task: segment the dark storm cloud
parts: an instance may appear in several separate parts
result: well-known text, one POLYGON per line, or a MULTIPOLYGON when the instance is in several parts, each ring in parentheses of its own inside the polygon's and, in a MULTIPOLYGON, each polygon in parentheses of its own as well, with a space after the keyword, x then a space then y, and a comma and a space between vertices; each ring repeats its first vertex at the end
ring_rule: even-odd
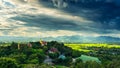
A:
MULTIPOLYGON (((57 9, 61 11, 63 11, 67 13, 70 13, 72 15, 80 16, 85 18, 89 20, 96 21, 94 22, 100 23, 106 25, 105 21, 106 23, 107 21, 107 25, 109 24, 111 20, 117 18, 115 17, 120 17, 120 12, 119 14, 120 10, 120 7, 117 6, 117 4, 120 4, 120 0, 112 0, 109 2, 106 0, 98 0, 100 1, 94 0, 81 0, 83 1, 79 0, 75 1, 77 0, 62 0, 67 3, 68 3, 68 6, 65 8, 59 9, 61 8, 56 8, 57 9)), ((34 0, 29 0, 30 2, 34 2, 34 4, 37 4, 46 6, 46 8, 51 7, 51 8, 55 8, 55 7, 53 3, 52 4, 52 0, 36 0, 36 2, 32 1, 34 0)), ((18 3, 18 1, 21 2, 26 2, 23 0, 16 0, 18 3)))
MULTIPOLYGON (((118 19, 120 16, 120 9, 119 4, 120 6, 120 0, 112 0, 108 2, 107 0, 102 0, 98 1, 94 0, 90 1, 92 0, 84 0, 84 2, 77 0, 79 1, 71 0, 66 1, 68 0, 66 0, 62 0, 67 3, 68 3, 68 6, 65 8, 59 9, 57 10, 61 10, 63 11, 72 14, 70 15, 74 15, 79 16, 92 21, 96 22, 96 26, 97 24, 101 25, 97 27, 97 28, 101 29, 107 29, 105 30, 109 29, 113 29, 120 30, 120 21, 119 21, 120 19, 118 19)), ((42 3, 40 2, 44 2, 43 3, 44 6, 49 7, 47 6, 52 6, 51 8, 55 7, 54 6, 51 1, 47 0, 39 0, 39 1, 41 5, 42 3)), ((94 28, 96 28, 96 27, 94 25, 94 28)))
POLYGON ((116 5, 119 6, 120 6, 120 0, 113 0, 116 5))
MULTIPOLYGON (((75 21, 63 19, 61 18, 55 18, 53 14, 53 17, 45 15, 41 15, 37 14, 39 15, 24 14, 19 16, 19 15, 15 17, 10 18, 16 20, 18 20, 24 22, 28 22, 24 25, 26 26, 37 27, 43 28, 42 29, 47 31, 52 30, 63 30, 78 31, 82 31, 86 32, 89 31, 103 34, 110 33, 112 33, 107 30, 120 30, 120 8, 118 5, 117 7, 117 2, 120 3, 116 0, 113 2, 112 0, 112 3, 107 3, 100 1, 102 2, 89 2, 91 3, 87 2, 85 3, 77 2, 73 2, 72 0, 68 2, 69 5, 65 8, 58 8, 54 7, 53 3, 49 0, 38 0, 40 5, 42 4, 43 5, 47 8, 54 8, 58 10, 63 12, 68 13, 72 16, 72 15, 75 16, 82 17, 86 19, 94 22, 94 24, 88 24, 84 25, 80 22, 77 22, 80 24, 76 24, 75 21)), ((32 9, 28 11, 31 11, 35 8, 32 9)), ((106 0, 102 0, 104 1, 106 0)), ((37 4, 36 2, 35 4, 37 4)))
POLYGON ((44 15, 36 15, 38 16, 34 15, 21 15, 23 16, 19 16, 11 18, 12 19, 21 21, 26 22, 28 23, 24 25, 29 26, 34 27, 32 26, 37 27, 39 27, 46 30, 76 30, 74 31, 78 30, 77 31, 82 29, 85 27, 81 26, 80 26, 75 23, 73 22, 75 21, 62 19, 58 18, 55 18, 50 16, 44 15))
POLYGON ((108 20, 109 22, 112 18, 113 19, 117 17, 120 17, 120 13, 118 12, 120 12, 120 8, 110 4, 106 4, 100 5, 95 4, 95 6, 92 6, 87 4, 85 5, 90 6, 92 7, 87 7, 83 6, 82 8, 82 6, 78 7, 79 6, 75 7, 77 6, 72 6, 73 8, 71 11, 70 8, 72 7, 68 8, 69 9, 65 11, 69 12, 74 15, 74 14, 77 15, 84 17, 87 19, 100 23, 104 23, 106 20, 109 24, 108 20), (82 11, 83 10, 85 11, 82 11))
POLYGON ((36 27, 38 27, 44 31, 45 29, 45 31, 54 30, 54 31, 57 30, 64 30, 77 31, 90 32, 88 31, 93 32, 95 32, 101 34, 113 33, 108 31, 109 30, 114 30, 112 29, 119 30, 120 30, 120 25, 119 21, 120 23, 120 19, 119 17, 114 19, 112 19, 108 22, 99 22, 101 23, 94 21, 94 23, 92 24, 84 24, 80 22, 77 22, 80 24, 75 23, 75 21, 63 19, 61 18, 57 18, 46 15, 34 15, 26 14, 22 14, 22 15, 10 18, 15 20, 18 21, 26 22, 25 26, 36 27))
POLYGON ((89 24, 82 22, 73 21, 69 19, 57 18, 45 15, 32 15, 28 14, 30 15, 24 14, 23 15, 14 17, 10 19, 13 19, 17 21, 18 20, 23 22, 27 22, 28 23, 24 25, 27 26, 34 27, 38 27, 44 31, 44 30, 47 31, 51 30, 50 31, 52 30, 55 31, 59 30, 63 30, 78 31, 82 31, 86 32, 89 31, 93 32, 97 32, 100 30, 95 29, 91 29, 92 25, 91 27, 91 24, 89 24))
MULTIPOLYGON (((106 3, 102 4, 101 2, 101 4, 93 3, 91 2, 90 4, 78 5, 72 6, 74 5, 69 5, 72 7, 67 7, 69 8, 65 9, 65 12, 68 12, 72 14, 70 15, 76 15, 81 16, 89 20, 96 22, 96 25, 100 25, 96 28, 102 29, 100 30, 105 29, 102 31, 104 32, 104 30, 112 29, 115 29, 120 30, 120 17, 119 19, 120 15, 120 7, 116 6, 113 4, 106 3)), ((120 3, 119 1, 118 3, 120 3)))

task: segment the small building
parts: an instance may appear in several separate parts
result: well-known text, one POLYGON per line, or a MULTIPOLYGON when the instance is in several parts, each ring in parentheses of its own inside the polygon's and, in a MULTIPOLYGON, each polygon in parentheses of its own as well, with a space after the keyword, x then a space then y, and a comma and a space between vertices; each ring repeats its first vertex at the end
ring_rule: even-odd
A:
POLYGON ((57 58, 64 60, 66 59, 66 56, 62 54, 63 55, 61 55, 57 58))
POLYGON ((80 59, 84 62, 90 61, 94 61, 100 63, 102 62, 96 57, 89 56, 85 55, 81 55, 81 57, 76 58, 79 59, 80 59))
POLYGON ((45 41, 40 41, 40 43, 42 46, 47 45, 47 42, 45 41))
POLYGON ((32 47, 32 44, 30 43, 27 44, 28 47, 32 47))
POLYGON ((48 52, 50 53, 54 53, 59 52, 57 48, 52 47, 48 52))

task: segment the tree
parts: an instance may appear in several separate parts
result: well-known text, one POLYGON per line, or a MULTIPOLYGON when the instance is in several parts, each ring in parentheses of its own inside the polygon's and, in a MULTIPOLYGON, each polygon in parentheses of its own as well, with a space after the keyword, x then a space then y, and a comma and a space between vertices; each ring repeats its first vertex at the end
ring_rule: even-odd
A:
POLYGON ((103 64, 100 64, 94 61, 87 61, 86 63, 80 62, 76 63, 73 67, 74 68, 105 68, 101 65, 103 64))
POLYGON ((109 62, 107 66, 107 68, 120 68, 120 61, 118 60, 114 60, 110 62, 109 62))
POLYGON ((8 57, 13 58, 15 58, 17 63, 21 64, 25 64, 27 59, 26 55, 22 53, 20 54, 12 54, 8 57))
POLYGON ((82 62, 81 62, 77 63, 77 64, 72 67, 74 68, 85 68, 85 64, 82 62))
POLYGON ((57 52, 53 53, 50 53, 48 54, 50 58, 55 59, 59 57, 59 53, 57 52))
POLYGON ((64 59, 60 58, 56 58, 54 62, 55 64, 65 66, 70 66, 72 63, 72 57, 67 57, 64 59))
POLYGON ((0 68, 19 68, 19 65, 17 64, 15 59, 3 57, 1 58, 0 59, 0 68))
POLYGON ((87 61, 85 64, 85 68, 103 68, 101 64, 94 61, 87 61))
POLYGON ((40 43, 41 42, 29 42, 32 44, 32 48, 37 49, 41 48, 42 47, 40 43))
POLYGON ((72 57, 74 58, 82 56, 81 55, 80 51, 74 50, 72 52, 72 57))

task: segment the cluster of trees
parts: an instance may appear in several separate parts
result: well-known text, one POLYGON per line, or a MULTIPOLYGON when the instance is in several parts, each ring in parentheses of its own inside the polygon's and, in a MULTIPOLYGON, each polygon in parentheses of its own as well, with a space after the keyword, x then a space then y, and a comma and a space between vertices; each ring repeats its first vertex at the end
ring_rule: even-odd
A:
POLYGON ((108 61, 112 61, 113 59, 118 60, 120 60, 120 49, 116 47, 110 47, 112 48, 106 47, 89 47, 86 49, 92 50, 94 51, 91 51, 85 54, 87 54, 87 55, 99 57, 101 60, 102 61, 104 62, 108 61))
MULTIPOLYGON (((100 56, 102 57, 98 56, 99 57, 100 57, 102 61, 102 63, 98 63, 93 61, 89 61, 84 63, 81 59, 77 59, 76 62, 73 62, 73 58, 76 58, 81 56, 81 54, 88 54, 86 53, 74 50, 66 46, 65 47, 63 43, 59 43, 55 41, 50 41, 52 42, 47 42, 47 45, 42 46, 40 43, 41 42, 31 42, 29 43, 33 46, 31 47, 29 47, 28 44, 24 43, 25 44, 19 44, 20 46, 20 50, 19 48, 18 50, 18 43, 13 42, 11 45, 12 46, 0 46, 0 68, 50 68, 54 67, 59 68, 58 65, 61 66, 66 66, 61 68, 65 68, 67 67, 72 68, 119 68, 120 66, 120 62, 119 60, 120 56, 115 57, 111 60, 105 59, 107 58, 100 56), (53 59, 53 61, 54 65, 48 65, 44 63, 43 63, 46 58, 46 56, 48 56, 53 59), (49 53, 48 51, 52 48, 56 48, 58 51, 54 53, 49 53), (65 57, 65 59, 58 58, 62 53, 65 57), (103 59, 105 60, 102 60, 103 59)), ((106 57, 108 57, 107 54, 106 57)))
POLYGON ((94 61, 88 61, 84 63, 82 61, 78 60, 77 61, 77 62, 71 65, 71 68, 120 68, 120 61, 116 60, 109 61, 105 61, 102 63, 98 63, 94 61))
POLYGON ((51 57, 54 61, 53 62, 58 65, 60 64, 63 65, 69 65, 72 61, 72 55, 73 57, 78 56, 80 56, 80 52, 76 51, 74 51, 70 48, 65 46, 64 45, 63 43, 59 43, 55 41, 51 41, 53 42, 48 42, 47 45, 42 46, 40 43, 41 42, 31 42, 29 43, 33 46, 31 47, 29 47, 28 44, 24 43, 25 44, 21 44, 13 42, 11 45, 12 46, 0 46, 0 58, 1 56, 0 60, 3 60, 1 61, 0 62, 0 66, 5 66, 7 67, 5 68, 9 68, 9 66, 11 67, 10 65, 13 64, 13 67, 11 68, 15 68, 24 66, 26 64, 39 64, 39 65, 43 64, 44 60, 45 60, 46 56, 50 56, 50 59, 51 57), (53 47, 57 49, 58 49, 58 53, 54 53, 50 54, 47 53, 50 48, 54 48, 53 47), (58 56, 61 54, 63 54, 67 57, 65 58, 67 59, 63 60, 58 59, 58 56), (20 48, 19 50, 18 48, 18 44, 20 48), (11 63, 8 62, 10 61, 11 63), (9 65, 7 66, 5 65, 9 65), (60 61, 62 62, 59 62, 60 61))

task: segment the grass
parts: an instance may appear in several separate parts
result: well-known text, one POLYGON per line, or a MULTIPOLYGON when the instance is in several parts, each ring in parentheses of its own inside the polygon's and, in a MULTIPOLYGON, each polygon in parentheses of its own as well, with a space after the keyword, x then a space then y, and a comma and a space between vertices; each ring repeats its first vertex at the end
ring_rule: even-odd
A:
POLYGON ((9 46, 12 44, 10 43, 4 43, 0 44, 0 46, 5 46, 3 47, 9 46))
POLYGON ((112 44, 65 44, 65 46, 67 46, 75 50, 87 52, 91 51, 93 51, 86 48, 90 47, 97 47, 110 48, 120 48, 120 45, 112 44))

